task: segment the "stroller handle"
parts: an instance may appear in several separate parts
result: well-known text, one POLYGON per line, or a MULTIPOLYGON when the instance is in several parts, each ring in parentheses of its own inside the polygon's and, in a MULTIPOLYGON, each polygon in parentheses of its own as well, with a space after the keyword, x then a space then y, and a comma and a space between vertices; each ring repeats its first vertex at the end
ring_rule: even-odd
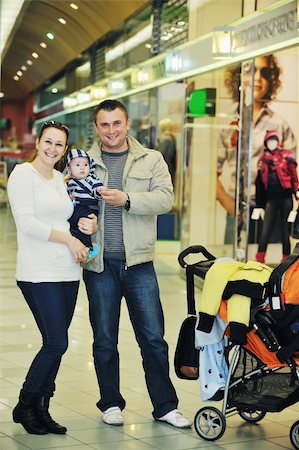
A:
POLYGON ((189 265, 185 262, 184 258, 191 253, 196 254, 200 254, 200 253, 207 259, 205 260, 211 261, 217 259, 211 253, 207 251, 205 247, 199 245, 195 245, 187 248, 180 253, 178 257, 178 261, 180 265, 183 268, 185 268, 189 265))

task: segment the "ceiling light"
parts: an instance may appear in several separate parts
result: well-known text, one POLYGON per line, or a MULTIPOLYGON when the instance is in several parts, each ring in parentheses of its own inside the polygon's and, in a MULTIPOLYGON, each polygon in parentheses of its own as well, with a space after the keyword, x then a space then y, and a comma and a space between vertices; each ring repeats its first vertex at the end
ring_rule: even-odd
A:
POLYGON ((27 64, 31 66, 33 63, 29 58, 26 62, 27 64))
POLYGON ((147 49, 151 49, 152 45, 150 43, 146 43, 148 44, 145 44, 145 46, 147 49))
POLYGON ((78 103, 84 103, 90 101, 90 93, 86 92, 79 92, 77 96, 77 99, 78 103))
POLYGON ((47 48, 47 44, 43 42, 41 42, 40 45, 42 48, 47 48))
POLYGON ((78 6, 76 4, 72 3, 70 3, 70 7, 74 9, 75 10, 79 9, 78 8, 78 6))
POLYGON ((24 65, 20 68, 24 71, 28 70, 26 69, 28 68, 24 65))
POLYGON ((33 52, 32 55, 36 60, 39 56, 36 52, 33 52))
POLYGON ((78 67, 77 67, 75 72, 77 73, 81 73, 82 74, 87 73, 87 74, 89 73, 91 68, 91 64, 90 61, 87 61, 87 62, 78 67))
POLYGON ((222 59, 233 56, 232 45, 232 34, 233 28, 228 26, 218 27, 213 27, 213 35, 212 54, 213 58, 222 59))
POLYGON ((0 98, 3 98, 4 97, 4 93, 2 92, 0 92, 0 98))
POLYGON ((53 40, 54 38, 54 34, 50 32, 49 31, 46 35, 48 39, 53 40))
POLYGON ((53 94, 57 94, 58 93, 58 89, 56 88, 52 88, 51 91, 53 94))
POLYGON ((17 74, 20 78, 23 74, 22 71, 18 70, 20 71, 17 71, 17 74))
POLYGON ((62 18, 59 18, 58 20, 60 23, 65 25, 66 24, 66 20, 62 18))
POLYGON ((103 98, 107 96, 107 90, 104 88, 100 88, 102 87, 98 88, 92 89, 91 93, 92 97, 96 99, 101 98, 103 98))
POLYGON ((18 79, 20 78, 16 75, 12 78, 16 81, 20 80, 18 79))
POLYGON ((77 103, 77 99, 72 97, 64 97, 63 100, 63 104, 64 108, 69 108, 75 106, 77 103))

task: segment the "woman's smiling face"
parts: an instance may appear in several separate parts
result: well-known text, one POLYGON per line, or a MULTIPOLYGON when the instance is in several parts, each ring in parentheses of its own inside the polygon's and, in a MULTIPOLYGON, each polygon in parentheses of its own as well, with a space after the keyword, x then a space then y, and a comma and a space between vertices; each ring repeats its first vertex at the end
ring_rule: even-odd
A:
POLYGON ((50 127, 45 129, 41 137, 36 142, 36 147, 38 151, 36 158, 41 160, 45 164, 53 166, 59 161, 64 154, 67 148, 67 137, 64 131, 54 128, 50 127))
POLYGON ((264 57, 260 57, 255 59, 255 63, 254 86, 254 100, 257 102, 261 102, 266 98, 269 88, 269 77, 271 74, 271 69, 269 66, 268 58, 264 57))

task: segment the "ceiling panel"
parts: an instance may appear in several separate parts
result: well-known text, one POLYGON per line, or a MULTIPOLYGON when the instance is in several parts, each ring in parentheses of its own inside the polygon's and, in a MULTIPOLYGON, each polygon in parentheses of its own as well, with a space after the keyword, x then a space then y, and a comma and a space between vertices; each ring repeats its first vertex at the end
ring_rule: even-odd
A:
MULTIPOLYGON (((72 1, 60 0, 26 0, 18 17, 1 56, 1 91, 4 92, 5 98, 14 98, 23 97, 60 71, 68 63, 76 58, 94 42, 111 30, 120 26, 122 22, 150 2, 145 0, 72 0, 78 7, 77 11, 69 6, 72 1), (28 68, 16 82, 13 78, 16 73, 24 64, 28 68), (46 36, 46 32, 52 32, 55 36, 55 40, 49 40, 46 36), (58 20, 61 16, 67 22, 64 26, 58 20), (34 51, 39 54, 38 60, 31 57, 34 51), (42 41, 48 45, 44 50, 40 45, 42 41), (34 62, 30 67, 26 62, 29 58, 34 62)), ((4 18, 6 11, 1 11, 4 18)))

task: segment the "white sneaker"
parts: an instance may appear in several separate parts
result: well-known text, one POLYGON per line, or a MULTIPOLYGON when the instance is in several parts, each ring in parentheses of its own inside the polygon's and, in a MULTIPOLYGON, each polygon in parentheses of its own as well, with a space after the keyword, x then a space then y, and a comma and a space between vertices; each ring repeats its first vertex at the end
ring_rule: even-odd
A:
POLYGON ((107 424, 112 425, 118 426, 123 425, 124 421, 124 419, 121 411, 119 407, 111 407, 109 408, 103 412, 103 422, 107 424))
POLYGON ((192 422, 189 420, 183 417, 181 413, 176 409, 174 409, 163 416, 159 418, 156 418, 156 420, 161 421, 167 422, 169 424, 177 428, 188 428, 192 427, 192 422))

